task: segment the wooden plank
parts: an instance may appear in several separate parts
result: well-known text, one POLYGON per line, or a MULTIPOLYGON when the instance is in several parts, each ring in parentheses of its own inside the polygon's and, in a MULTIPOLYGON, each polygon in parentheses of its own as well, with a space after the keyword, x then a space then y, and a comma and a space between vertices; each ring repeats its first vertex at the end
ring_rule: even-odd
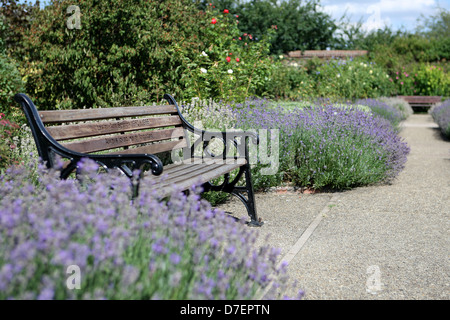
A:
POLYGON ((151 144, 144 146, 132 148, 125 150, 114 152, 108 154, 155 154, 163 152, 170 151, 183 148, 187 146, 186 139, 181 140, 172 141, 168 142, 158 143, 151 144))
MULTIPOLYGON (((157 182, 157 186, 160 191, 162 196, 166 196, 169 195, 172 189, 171 185, 175 184, 182 190, 187 190, 194 184, 200 183, 204 183, 212 180, 232 171, 240 167, 242 165, 234 164, 229 165, 221 165, 215 166, 209 165, 205 165, 205 170, 201 172, 197 172, 197 175, 192 175, 183 179, 177 179, 160 182, 157 182)), ((146 179, 149 179, 146 181, 156 181, 154 177, 149 175, 144 178, 143 182, 145 183, 146 179)))
POLYGON ((57 126, 52 126, 46 127, 47 131, 58 141, 78 138, 82 138, 102 135, 139 130, 157 128, 180 125, 182 124, 180 117, 177 114, 176 116, 160 117, 127 120, 111 121, 104 121, 92 123, 84 123, 71 125, 57 126))
POLYGON ((177 108, 173 105, 163 105, 159 106, 151 106, 129 107, 104 108, 92 109, 61 110, 49 111, 39 111, 39 115, 44 123, 57 123, 68 122, 85 121, 106 119, 115 118, 141 116, 169 114, 177 115, 177 108))
POLYGON ((409 103, 436 103, 441 101, 441 97, 439 96, 396 96, 408 102, 409 103))
POLYGON ((210 165, 204 164, 198 165, 180 165, 181 169, 175 172, 169 172, 163 171, 163 174, 154 178, 158 183, 162 181, 162 183, 167 185, 176 183, 187 179, 191 177, 199 177, 203 174, 212 170, 216 170, 222 165, 218 164, 214 164, 210 165))
POLYGON ((130 146, 139 144, 159 141, 164 140, 168 140, 172 138, 182 137, 184 136, 184 132, 183 128, 176 128, 174 129, 168 129, 148 131, 136 133, 123 134, 81 141, 63 144, 66 148, 83 153, 89 153, 117 148, 130 146))

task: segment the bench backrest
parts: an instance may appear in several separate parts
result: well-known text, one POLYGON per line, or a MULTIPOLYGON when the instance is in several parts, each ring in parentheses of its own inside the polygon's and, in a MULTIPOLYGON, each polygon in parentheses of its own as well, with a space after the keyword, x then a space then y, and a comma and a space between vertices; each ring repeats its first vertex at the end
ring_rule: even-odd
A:
POLYGON ((427 106, 440 102, 443 98, 439 96, 397 96, 400 98, 404 100, 410 104, 412 106, 427 106))
POLYGON ((125 154, 130 153, 144 153, 153 154, 168 151, 186 146, 178 140, 185 138, 182 122, 174 105, 162 105, 157 106, 127 107, 54 111, 39 111, 40 118, 53 138, 68 149, 83 153, 90 153, 113 150, 112 154, 117 153, 125 154))
POLYGON ((52 143, 56 142, 65 148, 80 153, 125 154, 156 154, 186 147, 188 138, 184 129, 185 125, 176 105, 172 104, 153 106, 124 107, 89 109, 38 111, 29 98, 21 93, 15 97, 23 105, 37 143, 42 157, 46 153, 42 149, 47 148, 48 140, 52 143))

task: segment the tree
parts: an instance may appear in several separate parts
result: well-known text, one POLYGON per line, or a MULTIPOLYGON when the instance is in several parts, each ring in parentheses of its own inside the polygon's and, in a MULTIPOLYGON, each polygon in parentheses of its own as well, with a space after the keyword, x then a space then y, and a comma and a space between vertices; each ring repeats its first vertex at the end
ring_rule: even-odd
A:
MULTIPOLYGON (((239 28, 242 33, 250 34, 259 40, 272 26, 276 26, 278 32, 272 37, 271 44, 271 54, 285 53, 292 50, 323 49, 332 45, 333 41, 333 34, 337 27, 329 15, 319 10, 319 1, 310 1, 304 2, 300 0, 287 0, 283 1, 271 0, 254 0, 246 1, 216 0, 213 4, 221 10, 232 7, 238 16, 239 28)), ((205 0, 203 4, 209 3, 205 0)))
POLYGON ((20 55, 20 52, 23 46, 23 34, 25 30, 29 29, 33 15, 39 8, 40 2, 38 0, 33 4, 26 1, 22 3, 15 0, 0 0, 0 19, 5 27, 0 27, 0 38, 3 39, 4 47, 10 52, 20 55))
POLYGON ((428 18, 422 14, 419 19, 418 24, 416 28, 416 34, 438 38, 442 38, 446 39, 450 38, 450 12, 444 8, 438 8, 438 13, 428 18))
POLYGON ((161 100, 164 93, 170 92, 179 98, 183 92, 181 77, 186 68, 183 59, 197 56, 204 45, 198 35, 200 30, 205 27, 201 22, 201 14, 191 0, 146 1, 142 0, 81 0, 77 2, 80 13, 80 28, 72 28, 67 23, 75 13, 67 9, 75 3, 70 0, 53 0, 45 8, 35 12, 29 28, 22 33, 26 56, 22 62, 27 78, 27 92, 35 98, 40 109, 96 107, 102 106, 125 105, 161 100), (182 50, 183 56, 177 53, 182 50))

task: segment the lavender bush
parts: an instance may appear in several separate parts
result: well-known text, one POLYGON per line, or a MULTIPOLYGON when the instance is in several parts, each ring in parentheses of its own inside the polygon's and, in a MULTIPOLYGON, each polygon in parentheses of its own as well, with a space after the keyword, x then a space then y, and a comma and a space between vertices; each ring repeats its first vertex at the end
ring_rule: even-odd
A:
POLYGON ((140 194, 134 201, 130 201, 130 183, 128 178, 112 173, 97 175, 97 167, 92 161, 84 161, 80 180, 59 180, 57 172, 39 166, 36 184, 29 179, 29 171, 25 166, 9 168, 0 180, 0 299, 252 299, 257 290, 264 288, 275 279, 280 279, 264 298, 280 298, 282 293, 290 285, 286 276, 286 266, 276 269, 279 251, 266 246, 258 249, 254 246, 257 232, 234 220, 221 211, 213 210, 207 202, 200 200, 194 187, 188 197, 175 189, 169 201, 164 202, 158 201, 157 193, 153 187, 142 180, 140 194), (70 289, 67 285, 68 276, 67 270, 70 265, 79 265, 81 278, 80 289, 70 289))
POLYGON ((432 107, 429 112, 432 116, 434 120, 439 126, 443 134, 448 138, 450 138, 450 99, 449 99, 445 101, 432 107))
POLYGON ((374 114, 379 116, 387 120, 391 123, 394 128, 398 128, 399 123, 406 118, 404 116, 401 111, 387 103, 376 99, 360 99, 355 102, 355 104, 364 105, 369 107, 374 114))
POLYGON ((237 126, 245 129, 266 128, 278 128, 280 132, 280 171, 272 181, 276 183, 280 181, 290 181, 299 187, 328 188, 341 189, 381 182, 388 182, 397 176, 404 166, 409 148, 396 133, 389 121, 357 108, 342 108, 342 106, 314 106, 310 108, 294 109, 290 112, 286 112, 284 108, 266 108, 264 100, 258 100, 250 103, 244 104, 235 109, 238 121, 237 126))
POLYGON ((409 116, 413 114, 414 112, 410 104, 403 99, 396 97, 381 97, 376 100, 378 100, 385 103, 390 106, 396 109, 400 112, 402 116, 402 120, 406 120, 409 116))

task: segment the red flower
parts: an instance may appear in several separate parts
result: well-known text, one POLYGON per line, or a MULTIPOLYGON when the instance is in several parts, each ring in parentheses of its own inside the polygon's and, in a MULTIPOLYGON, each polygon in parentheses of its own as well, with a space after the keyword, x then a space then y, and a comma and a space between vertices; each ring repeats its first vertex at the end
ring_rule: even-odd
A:
POLYGON ((217 22, 218 21, 214 18, 212 18, 211 23, 212 24, 216 24, 217 22))
POLYGON ((227 55, 226 61, 229 62, 231 61, 231 58, 228 56, 227 55))
POLYGON ((238 58, 236 58, 236 62, 240 62, 240 59, 238 58))
POLYGON ((223 13, 224 11, 224 14, 228 14, 229 12, 229 10, 228 9, 224 9, 223 13))
POLYGON ((240 38, 239 36, 239 40, 242 40, 241 36, 240 38))
POLYGON ((230 52, 229 55, 230 56, 233 54, 230 52))

